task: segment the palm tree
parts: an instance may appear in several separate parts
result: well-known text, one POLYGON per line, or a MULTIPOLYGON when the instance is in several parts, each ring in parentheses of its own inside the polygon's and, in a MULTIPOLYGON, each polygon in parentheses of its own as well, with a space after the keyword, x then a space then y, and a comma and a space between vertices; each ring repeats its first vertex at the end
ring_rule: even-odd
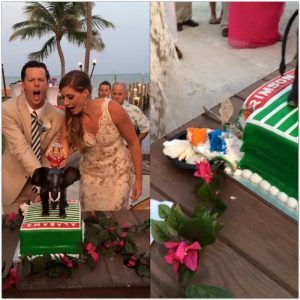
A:
MULTIPOLYGON (((14 33, 10 36, 10 41, 19 38, 22 40, 26 40, 37 37, 40 38, 45 35, 52 35, 44 44, 40 51, 33 52, 28 55, 28 59, 42 60, 47 57, 57 48, 61 64, 61 76, 64 76, 65 72, 65 59, 61 45, 61 41, 64 35, 69 42, 77 44, 79 46, 86 46, 87 35, 86 28, 87 26, 85 17, 86 15, 86 7, 84 2, 29 2, 24 8, 25 13, 29 16, 28 20, 17 23, 12 26, 14 33)), ((114 25, 110 22, 97 16, 91 16, 92 35, 91 48, 97 51, 100 51, 104 49, 105 45, 98 30, 106 28, 114 28, 114 25)))
POLYGON ((90 2, 86 2, 86 23, 87 35, 86 46, 85 57, 84 68, 84 72, 89 73, 89 64, 91 47, 92 35, 92 3, 90 2))

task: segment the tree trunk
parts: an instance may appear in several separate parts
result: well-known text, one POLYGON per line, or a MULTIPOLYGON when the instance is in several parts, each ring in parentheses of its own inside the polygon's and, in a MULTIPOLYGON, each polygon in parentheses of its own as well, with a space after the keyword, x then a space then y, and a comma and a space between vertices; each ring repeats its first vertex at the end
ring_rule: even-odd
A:
POLYGON ((62 40, 58 39, 56 40, 57 44, 57 48, 61 64, 61 79, 65 74, 65 61, 63 52, 61 46, 60 41, 62 40))
POLYGON ((85 57, 84 68, 84 72, 89 73, 89 69, 90 53, 91 49, 92 31, 92 23, 91 25, 92 19, 92 2, 86 2, 86 21, 87 33, 86 48, 85 57))

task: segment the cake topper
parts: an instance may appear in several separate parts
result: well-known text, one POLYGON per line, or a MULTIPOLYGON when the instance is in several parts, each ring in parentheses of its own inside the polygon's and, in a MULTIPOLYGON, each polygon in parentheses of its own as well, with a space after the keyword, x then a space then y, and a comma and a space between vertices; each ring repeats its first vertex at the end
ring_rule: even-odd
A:
POLYGON ((209 117, 218 122, 221 123, 221 127, 225 127, 223 126, 227 123, 229 123, 230 118, 233 114, 234 111, 233 106, 230 100, 231 99, 226 98, 221 102, 221 106, 219 110, 220 115, 219 115, 206 107, 207 106, 203 106, 203 108, 208 117, 209 117))
POLYGON ((66 158, 65 154, 63 150, 63 146, 59 143, 55 143, 51 145, 46 154, 46 156, 50 163, 51 168, 59 168, 62 161, 66 158))

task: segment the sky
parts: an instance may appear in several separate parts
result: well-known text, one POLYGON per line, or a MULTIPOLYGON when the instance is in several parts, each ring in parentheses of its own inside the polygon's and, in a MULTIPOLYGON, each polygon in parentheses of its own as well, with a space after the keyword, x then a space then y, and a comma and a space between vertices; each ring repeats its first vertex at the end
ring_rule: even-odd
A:
MULTIPOLYGON (((106 48, 101 52, 91 51, 90 60, 90 72, 92 67, 92 62, 95 58, 97 62, 94 70, 94 74, 126 74, 149 73, 149 53, 150 49, 149 34, 150 23, 149 22, 149 12, 150 14, 149 2, 95 2, 92 14, 97 15, 111 22, 115 25, 115 29, 105 29, 100 32, 106 48)), ((5 76, 19 76, 23 65, 28 61, 27 54, 40 50, 42 46, 51 36, 44 37, 39 40, 37 38, 26 41, 17 40, 9 41, 9 38, 12 33, 12 26, 16 23, 27 19, 26 15, 22 12, 26 2, 11 2, 3 1, 1 4, 1 59, 4 66, 5 76)), ((78 69, 78 62, 84 62, 85 51, 84 47, 79 47, 68 42, 63 37, 62 46, 66 63, 66 72, 74 69, 78 69)), ((51 75, 60 75, 60 61, 57 51, 54 51, 48 58, 43 61, 47 66, 51 75)))

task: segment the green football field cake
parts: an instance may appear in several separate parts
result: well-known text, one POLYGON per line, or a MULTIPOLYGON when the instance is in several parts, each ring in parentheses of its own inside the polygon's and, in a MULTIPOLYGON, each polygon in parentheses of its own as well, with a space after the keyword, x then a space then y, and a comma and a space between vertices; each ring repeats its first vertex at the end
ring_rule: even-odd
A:
POLYGON ((50 209, 48 217, 42 217, 42 206, 40 202, 29 206, 20 229, 20 255, 40 255, 48 253, 53 254, 63 253, 70 254, 78 254, 83 240, 83 231, 81 219, 81 212, 79 200, 68 200, 69 205, 66 209, 66 218, 62 219, 58 216, 58 211, 50 209))
MULTIPOLYGON (((293 71, 285 73, 286 77, 277 77, 260 88, 262 92, 256 91, 256 97, 260 95, 261 99, 264 99, 264 103, 258 107, 254 108, 252 113, 246 117, 243 133, 243 142, 241 150, 244 154, 239 163, 239 168, 249 170, 259 175, 254 181, 259 181, 263 179, 261 186, 265 185, 265 189, 268 190, 273 187, 272 193, 279 193, 284 203, 289 196, 298 200, 298 109, 288 105, 287 98, 290 91, 293 78, 293 71)), ((255 93, 252 93, 245 102, 251 98, 255 97, 255 93)))

